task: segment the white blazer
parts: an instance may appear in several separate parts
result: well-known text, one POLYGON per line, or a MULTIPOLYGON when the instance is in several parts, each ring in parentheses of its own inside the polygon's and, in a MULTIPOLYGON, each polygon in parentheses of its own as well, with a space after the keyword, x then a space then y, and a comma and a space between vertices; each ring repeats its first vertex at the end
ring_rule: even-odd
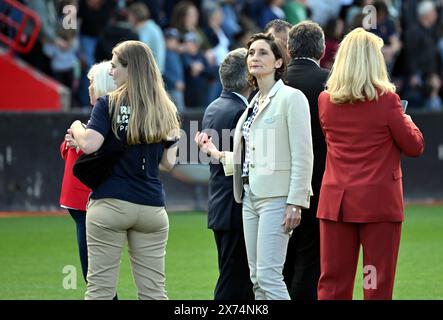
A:
MULTIPOLYGON (((256 116, 250 128, 249 140, 250 148, 249 182, 252 193, 259 197, 287 197, 287 203, 300 206, 308 209, 312 192, 311 183, 313 168, 313 154, 310 113, 308 100, 302 92, 284 84, 282 80, 278 80, 272 87, 264 103, 263 107, 256 116)), ((237 203, 242 203, 243 183, 241 178, 242 172, 242 157, 244 153, 244 141, 242 134, 242 127, 248 116, 248 111, 253 107, 258 95, 258 93, 250 103, 248 107, 239 119, 235 130, 233 152, 225 152, 224 166, 225 176, 233 175, 234 197, 237 203)))

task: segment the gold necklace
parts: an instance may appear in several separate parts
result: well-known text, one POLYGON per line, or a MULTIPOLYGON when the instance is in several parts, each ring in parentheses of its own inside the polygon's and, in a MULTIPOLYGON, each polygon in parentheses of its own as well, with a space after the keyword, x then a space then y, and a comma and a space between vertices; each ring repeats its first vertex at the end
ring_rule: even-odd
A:
POLYGON ((259 98, 259 103, 263 103, 266 99, 267 96, 262 97, 260 93, 259 98))

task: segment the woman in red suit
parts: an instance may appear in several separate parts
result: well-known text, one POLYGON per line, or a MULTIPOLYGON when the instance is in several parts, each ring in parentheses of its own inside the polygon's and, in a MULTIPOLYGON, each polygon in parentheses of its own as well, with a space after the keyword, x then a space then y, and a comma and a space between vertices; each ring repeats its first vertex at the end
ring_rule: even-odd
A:
MULTIPOLYGON (((73 166, 76 160, 83 152, 75 146, 64 140, 60 146, 61 157, 65 162, 65 167, 60 198, 60 203, 61 207, 66 208, 76 223, 77 239, 82 271, 85 281, 87 272, 88 258, 86 240, 86 229, 85 225, 86 211, 86 206, 91 190, 80 182, 72 173, 73 166)), ((87 76, 90 81, 89 92, 91 106, 94 105, 98 97, 105 95, 115 89, 115 85, 113 79, 109 74, 111 67, 109 60, 92 66, 87 76)))
POLYGON ((358 28, 348 34, 342 42, 337 54, 326 89, 319 97, 319 117, 327 144, 327 161, 320 194, 317 216, 320 220, 321 244, 321 274, 318 287, 318 299, 352 299, 353 289, 360 245, 363 247, 363 261, 365 277, 364 286, 364 299, 392 299, 394 281, 401 231, 401 227, 404 216, 402 184, 402 173, 400 163, 401 154, 415 158, 424 152, 424 142, 422 134, 410 117, 403 112, 399 97, 395 92, 395 86, 389 81, 384 60, 381 51, 383 40, 361 28, 358 28))

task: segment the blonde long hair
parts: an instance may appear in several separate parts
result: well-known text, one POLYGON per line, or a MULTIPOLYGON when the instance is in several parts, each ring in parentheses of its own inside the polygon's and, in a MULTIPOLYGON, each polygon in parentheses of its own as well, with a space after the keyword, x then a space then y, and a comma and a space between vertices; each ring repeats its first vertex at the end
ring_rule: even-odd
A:
POLYGON ((389 81, 386 65, 381 50, 383 46, 383 40, 377 36, 361 28, 356 28, 345 37, 339 47, 327 84, 327 91, 330 95, 331 102, 339 104, 350 103, 358 101, 370 101, 378 99, 378 90, 382 95, 388 92, 395 92, 395 85, 389 81))
POLYGON ((112 118, 112 129, 115 135, 118 136, 117 131, 118 125, 117 121, 119 113, 120 106, 129 106, 130 112, 127 134, 127 142, 131 145, 143 143, 157 143, 162 141, 179 137, 180 124, 176 107, 165 90, 161 74, 155 62, 151 49, 145 44, 139 41, 126 41, 119 44, 113 48, 112 52, 118 59, 121 65, 127 68, 128 76, 127 82, 120 86, 109 95, 110 107, 110 114, 112 118))

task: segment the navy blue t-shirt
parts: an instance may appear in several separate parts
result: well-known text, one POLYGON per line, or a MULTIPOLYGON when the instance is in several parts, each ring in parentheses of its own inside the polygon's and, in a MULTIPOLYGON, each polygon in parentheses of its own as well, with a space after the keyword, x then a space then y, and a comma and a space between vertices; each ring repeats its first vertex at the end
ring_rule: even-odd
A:
POLYGON ((385 45, 390 45, 391 43, 390 39, 392 35, 397 35, 397 32, 395 24, 393 21, 387 18, 382 23, 378 23, 376 29, 370 29, 369 31, 383 39, 385 45))
MULTIPOLYGON (((91 199, 114 198, 138 204, 160 207, 164 205, 164 191, 163 186, 158 177, 159 173, 159 166, 163 153, 165 145, 162 143, 153 143, 151 144, 144 144, 132 145, 127 148, 122 156, 114 167, 111 176, 104 181, 100 186, 91 193, 91 199)), ((108 134, 114 134, 112 130, 111 119, 109 113, 109 102, 108 97, 103 97, 98 99, 92 111, 91 117, 86 128, 92 129, 98 132, 106 138, 108 134)), ((120 113, 117 120, 119 125, 118 130, 120 140, 127 146, 126 134, 130 113, 129 107, 124 106, 120 106, 120 113)))

